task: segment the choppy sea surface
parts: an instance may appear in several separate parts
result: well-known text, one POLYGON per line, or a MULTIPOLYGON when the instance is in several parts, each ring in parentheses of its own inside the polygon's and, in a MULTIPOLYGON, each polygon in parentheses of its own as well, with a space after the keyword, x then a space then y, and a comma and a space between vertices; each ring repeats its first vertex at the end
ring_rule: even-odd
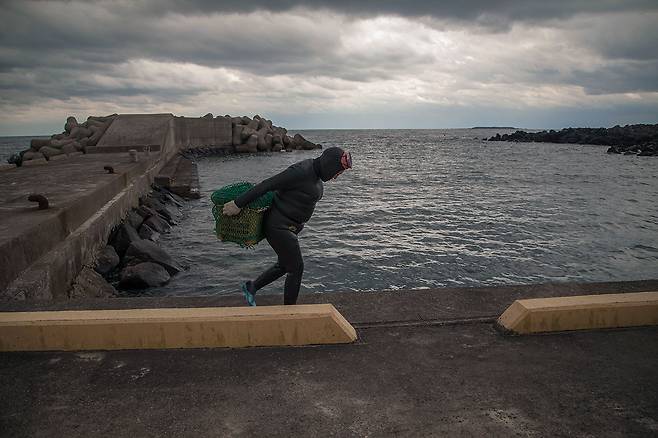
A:
MULTIPOLYGON (((627 280, 658 278, 658 158, 606 154, 604 146, 487 142, 482 138, 513 131, 455 129, 451 130, 323 130, 299 131, 310 140, 327 146, 341 146, 352 151, 354 169, 325 184, 325 192, 313 216, 299 236, 305 264, 301 293, 463 286, 627 280)), ((251 250, 216 240, 209 196, 215 189, 237 181, 257 182, 282 170, 297 161, 318 156, 321 150, 198 158, 202 199, 188 202, 183 223, 161 239, 161 246, 190 268, 174 277, 168 285, 148 291, 152 295, 216 295, 238 293, 240 282, 254 277, 275 261, 275 254, 265 240, 251 250)), ((23 137, 21 147, 8 146, 8 138, 0 139, 0 153, 5 157, 28 146, 30 137, 23 137)), ((282 293, 283 278, 258 293, 282 293)))
MULTIPOLYGON (((607 155, 603 146, 486 142, 483 138, 510 131, 458 129, 452 130, 331 130, 301 131, 310 140, 327 146, 341 146, 352 151, 354 168, 325 185, 324 197, 299 237, 305 264, 301 293, 438 287, 625 280, 658 278, 658 158, 607 155)), ((158 295, 236 294, 241 281, 253 278, 275 261, 275 253, 264 240, 252 251, 216 240, 209 196, 216 189, 239 180, 258 182, 300 160, 316 157, 320 151, 198 158, 202 199, 188 203, 185 222, 162 239, 162 246, 191 267, 174 278, 169 285, 149 292, 158 295)), ((282 278, 258 293, 282 293, 282 278)))

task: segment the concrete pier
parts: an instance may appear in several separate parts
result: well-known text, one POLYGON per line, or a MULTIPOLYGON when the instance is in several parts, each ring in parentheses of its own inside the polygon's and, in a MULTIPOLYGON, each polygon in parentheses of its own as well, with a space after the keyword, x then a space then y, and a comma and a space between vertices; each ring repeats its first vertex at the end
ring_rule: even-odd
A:
POLYGON ((92 263, 94 255, 105 243, 111 230, 131 208, 137 206, 139 197, 149 191, 151 184, 168 163, 174 162, 173 181, 169 187, 176 193, 189 197, 198 197, 198 177, 194 163, 176 156, 180 150, 212 145, 221 148, 231 148, 231 122, 224 117, 215 119, 176 117, 171 114, 123 114, 116 117, 96 146, 90 147, 84 155, 79 152, 54 156, 49 161, 41 160, 26 161, 23 167, 0 171, 0 299, 41 299, 46 300, 66 298, 72 281, 85 264, 92 263), (37 204, 27 199, 32 194, 40 195, 48 201, 49 209, 39 209, 37 204), (129 150, 137 150, 138 162, 132 162, 129 150))
POLYGON ((24 299, 44 299, 63 298, 72 279, 98 248, 105 243, 110 230, 150 187, 151 182, 161 166, 160 154, 142 155, 137 163, 132 163, 127 153, 121 154, 88 154, 49 163, 38 168, 20 168, 0 174, 0 288, 3 298, 24 299), (28 201, 28 196, 35 193, 45 196, 49 202, 49 209, 39 210, 36 203, 28 201), (113 174, 104 168, 111 167, 113 174))
MULTIPOLYGON (((519 337, 503 335, 493 327, 496 319, 515 299, 655 290, 658 280, 634 282, 439 289, 302 295, 301 303, 331 302, 356 328, 359 340, 354 344, 312 347, 122 351, 71 353, 0 353, 0 423, 6 436, 239 436, 559 436, 646 437, 658 434, 658 328, 638 328, 519 337)), ((40 302, 40 310, 226 306, 241 305, 241 297, 150 298, 40 302)), ((259 296, 259 305, 280 304, 281 296, 259 296)), ((27 303, 7 303, 2 310, 23 310, 27 303)))

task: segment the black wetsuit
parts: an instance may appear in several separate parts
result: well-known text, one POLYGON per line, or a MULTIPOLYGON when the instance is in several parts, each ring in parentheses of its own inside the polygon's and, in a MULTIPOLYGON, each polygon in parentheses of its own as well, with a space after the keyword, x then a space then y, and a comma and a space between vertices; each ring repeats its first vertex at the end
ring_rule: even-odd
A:
POLYGON ((277 263, 266 270, 253 282, 246 282, 251 294, 287 273, 284 291, 284 305, 295 304, 299 293, 304 266, 297 235, 312 216, 316 203, 323 197, 323 181, 327 181, 333 177, 341 170, 340 157, 343 151, 339 148, 329 148, 318 158, 305 160, 292 165, 280 173, 263 181, 244 194, 235 199, 236 206, 241 208, 269 191, 275 191, 272 207, 266 213, 264 223, 266 239, 278 256, 277 263))

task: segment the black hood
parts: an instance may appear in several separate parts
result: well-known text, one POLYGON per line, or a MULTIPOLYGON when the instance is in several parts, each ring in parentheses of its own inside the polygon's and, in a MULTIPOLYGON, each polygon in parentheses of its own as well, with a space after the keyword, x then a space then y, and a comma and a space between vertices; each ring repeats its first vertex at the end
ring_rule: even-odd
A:
POLYGON ((331 147, 324 150, 322 154, 317 158, 314 159, 313 166, 316 174, 325 182, 329 181, 331 179, 343 169, 341 162, 341 158, 344 152, 340 147, 331 147))

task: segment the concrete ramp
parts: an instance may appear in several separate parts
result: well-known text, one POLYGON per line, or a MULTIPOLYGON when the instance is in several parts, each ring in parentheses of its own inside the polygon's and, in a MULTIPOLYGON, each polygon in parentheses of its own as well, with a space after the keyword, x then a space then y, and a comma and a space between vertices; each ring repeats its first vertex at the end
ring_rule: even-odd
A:
POLYGON ((25 312, 0 312, 0 351, 50 351, 192 348, 275 346, 295 346, 321 344, 349 343, 356 340, 356 331, 331 304, 315 304, 311 305, 246 307, 180 308, 112 310, 25 312))
MULTIPOLYGON (((156 145, 164 147, 170 124, 174 117, 173 114, 119 114, 101 138, 96 147, 99 152, 124 152, 126 147, 137 148, 152 145, 156 145), (112 149, 117 147, 116 151, 112 149)), ((96 150, 90 147, 90 153, 96 150)))
POLYGON ((527 334, 548 332, 641 326, 658 325, 658 292, 640 292, 636 293, 591 295, 517 300, 504 312, 498 320, 499 326, 505 330, 518 334, 527 334))

